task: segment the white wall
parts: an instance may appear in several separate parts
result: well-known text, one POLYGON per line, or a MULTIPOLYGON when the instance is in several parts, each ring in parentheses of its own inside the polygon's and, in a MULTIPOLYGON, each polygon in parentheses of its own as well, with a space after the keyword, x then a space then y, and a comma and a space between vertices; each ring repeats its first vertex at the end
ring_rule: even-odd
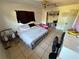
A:
POLYGON ((42 12, 40 8, 35 7, 31 5, 24 4, 10 3, 0 3, 0 30, 7 28, 13 28, 15 30, 17 28, 18 24, 17 22, 15 10, 19 10, 30 11, 34 11, 35 13, 35 19, 37 23, 40 23, 42 21, 41 18, 42 12))
POLYGON ((79 10, 79 4, 72 4, 74 5, 70 5, 62 6, 58 7, 59 12, 60 11, 58 19, 57 27, 56 28, 61 30, 66 31, 69 29, 71 29, 76 17, 79 10))
POLYGON ((42 10, 42 23, 46 24, 46 22, 47 10, 43 9, 42 10))
POLYGON ((49 12, 52 11, 59 11, 59 14, 57 26, 56 28, 60 30, 65 31, 71 28, 72 28, 72 26, 75 20, 77 14, 79 10, 79 4, 74 4, 70 5, 60 6, 59 7, 53 8, 49 8, 44 10, 43 13, 42 22, 45 23, 46 23, 46 16, 45 18, 46 14, 45 13, 49 11, 49 12))

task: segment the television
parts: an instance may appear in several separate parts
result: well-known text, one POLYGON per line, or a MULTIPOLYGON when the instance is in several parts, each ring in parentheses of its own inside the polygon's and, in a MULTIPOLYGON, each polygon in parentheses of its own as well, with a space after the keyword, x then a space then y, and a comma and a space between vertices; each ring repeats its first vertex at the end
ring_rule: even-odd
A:
POLYGON ((57 23, 57 20, 54 20, 53 23, 57 23))
POLYGON ((16 11, 16 15, 18 23, 24 23, 22 24, 28 23, 32 21, 35 21, 35 16, 33 11, 16 11))

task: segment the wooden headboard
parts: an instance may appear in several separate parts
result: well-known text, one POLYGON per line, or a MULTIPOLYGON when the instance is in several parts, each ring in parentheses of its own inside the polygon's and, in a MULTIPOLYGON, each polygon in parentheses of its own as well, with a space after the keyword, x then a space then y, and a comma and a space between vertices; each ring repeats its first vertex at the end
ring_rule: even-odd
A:
POLYGON ((35 15, 33 11, 16 11, 16 15, 18 23, 23 23, 23 24, 33 21, 35 21, 35 15))

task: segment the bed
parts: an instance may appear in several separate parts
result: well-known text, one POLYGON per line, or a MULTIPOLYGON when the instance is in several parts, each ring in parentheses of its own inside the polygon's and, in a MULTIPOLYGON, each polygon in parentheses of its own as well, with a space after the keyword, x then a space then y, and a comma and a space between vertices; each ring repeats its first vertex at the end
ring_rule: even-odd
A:
POLYGON ((40 26, 35 25, 35 26, 30 27, 30 26, 27 25, 29 24, 25 24, 20 26, 19 26, 17 31, 18 35, 23 42, 29 47, 33 49, 34 47, 35 49, 35 45, 36 46, 41 42, 48 32, 48 30, 40 26))

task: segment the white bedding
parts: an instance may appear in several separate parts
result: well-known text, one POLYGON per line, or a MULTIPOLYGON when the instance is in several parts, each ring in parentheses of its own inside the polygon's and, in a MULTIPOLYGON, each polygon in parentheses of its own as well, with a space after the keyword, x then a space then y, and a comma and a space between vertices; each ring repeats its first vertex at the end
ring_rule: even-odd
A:
POLYGON ((25 43, 26 44, 31 48, 32 48, 32 45, 30 45, 34 43, 34 41, 35 41, 42 37, 42 36, 48 32, 48 30, 43 28, 39 26, 34 26, 30 28, 30 29, 22 31, 18 31, 18 34, 19 36, 25 43))

